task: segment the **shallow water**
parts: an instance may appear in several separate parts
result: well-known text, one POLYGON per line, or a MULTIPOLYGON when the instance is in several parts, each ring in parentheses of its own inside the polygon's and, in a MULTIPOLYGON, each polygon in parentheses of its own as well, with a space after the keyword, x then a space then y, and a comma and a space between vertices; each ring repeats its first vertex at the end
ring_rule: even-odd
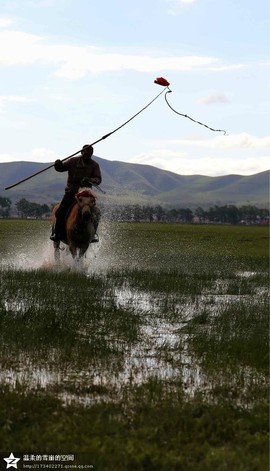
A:
MULTIPOLYGON (((226 383, 229 378, 209 378, 200 365, 200 360, 189 350, 189 337, 184 328, 191 319, 207 310, 210 315, 217 316, 221 309, 228 304, 250 302, 251 296, 202 294, 192 301, 189 297, 184 297, 176 303, 173 295, 171 295, 175 321, 168 322, 164 316, 164 301, 168 307, 170 303, 170 295, 165 300, 164 295, 158 296, 154 293, 132 288, 126 283, 121 287, 115 287, 112 293, 116 306, 142 318, 139 336, 140 342, 130 347, 123 346, 123 351, 119 359, 116 354, 115 363, 102 362, 96 358, 90 358, 86 368, 74 366, 59 362, 61 351, 56 349, 50 352, 46 361, 42 362, 40 358, 36 358, 34 352, 22 353, 16 360, 16 366, 5 368, 0 368, 0 383, 9 385, 14 388, 19 384, 23 384, 29 389, 43 389, 52 390, 56 387, 61 390, 57 393, 66 404, 73 399, 85 404, 101 400, 111 399, 116 394, 121 394, 121 390, 128 384, 140 384, 153 377, 169 380, 180 379, 186 395, 193 396, 199 391, 206 392, 218 384, 226 383), (106 389, 103 394, 81 392, 87 385, 92 387, 101 386, 106 389), (70 384, 75 384, 76 392, 72 393, 68 392, 70 384)), ((5 309, 13 314, 26 312, 32 302, 26 299, 13 300, 4 300, 5 309)), ((263 381, 263 376, 247 367, 242 373, 242 388, 248 381, 263 381)), ((83 328, 80 334, 83 341, 88 341, 88 334, 83 328)), ((230 376, 230 382, 237 384, 239 374, 230 376)), ((226 286, 226 280, 220 280, 215 284, 220 287, 226 286)), ((107 335, 106 341, 114 344, 116 339, 107 335)))
MULTIPOLYGON (((201 360, 191 348, 191 337, 197 332, 186 329, 192 320, 207 313, 207 321, 196 329, 209 329, 211 318, 218 317, 227 306, 248 305, 256 314, 256 306, 267 292, 267 287, 261 283, 253 286, 253 280, 265 272, 236 266, 229 260, 227 269, 222 277, 222 268, 213 260, 196 253, 196 246, 188 239, 185 246, 183 239, 176 254, 175 242, 166 238, 166 245, 162 246, 164 253, 156 250, 155 239, 149 239, 148 232, 143 245, 127 240, 124 232, 110 224, 102 223, 100 229, 100 242, 91 246, 86 255, 80 262, 74 261, 66 250, 61 251, 61 263, 55 263, 53 245, 49 240, 49 233, 39 228, 30 242, 27 230, 20 232, 10 245, 6 244, 0 263, 2 271, 26 271, 40 270, 45 271, 50 281, 50 274, 84 274, 90 286, 97 275, 106 280, 111 276, 99 300, 101 312, 107 306, 112 306, 112 313, 120 311, 139 320, 136 335, 132 341, 127 341, 124 326, 115 330, 110 329, 110 322, 114 321, 113 315, 107 319, 105 314, 96 320, 95 331, 91 332, 91 324, 76 322, 76 302, 67 308, 68 319, 74 322, 75 327, 63 326, 69 335, 78 335, 78 343, 67 353, 65 345, 42 345, 43 337, 37 338, 36 347, 22 348, 6 337, 2 345, 3 353, 0 370, 0 384, 7 384, 14 389, 21 383, 28 389, 44 389, 55 393, 67 404, 71 399, 87 405, 96 401, 113 399, 128 387, 143 383, 152 378, 180 382, 186 395, 193 396, 198 392, 207 394, 216 388, 230 387, 241 389, 243 394, 251 384, 264 384, 265 379, 263 375, 247 365, 238 366, 234 371, 217 370, 211 374, 203 368, 201 360), (142 269, 161 278, 172 268, 180 273, 194 274, 194 280, 212 270, 214 274, 211 282, 204 286, 198 294, 162 289, 144 289, 136 285, 132 273, 142 269), (80 356, 84 346, 93 343, 93 350, 89 356, 80 356), (104 343, 105 354, 100 348, 100 342, 104 343), (164 271, 164 259, 168 265, 164 271), (111 274, 112 269, 115 274, 115 281, 111 274)), ((33 322, 40 322, 44 311, 40 312, 42 305, 38 293, 29 297, 17 286, 13 296, 2 294, 2 309, 12 317, 27 315, 29 309, 37 310, 33 322)), ((63 288, 51 285, 47 296, 53 295, 58 299, 63 288)))

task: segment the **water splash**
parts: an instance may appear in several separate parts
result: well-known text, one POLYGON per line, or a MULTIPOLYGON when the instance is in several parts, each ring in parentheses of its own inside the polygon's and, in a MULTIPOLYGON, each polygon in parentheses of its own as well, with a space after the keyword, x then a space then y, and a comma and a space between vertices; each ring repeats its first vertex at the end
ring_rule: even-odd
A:
POLYGON ((57 271, 70 271, 83 273, 87 274, 93 271, 105 271, 115 264, 115 259, 108 248, 108 244, 110 240, 110 234, 104 223, 101 231, 99 243, 91 244, 85 256, 80 261, 73 259, 66 245, 61 243, 60 258, 60 263, 55 260, 53 243, 49 239, 49 233, 39 232, 41 233, 31 235, 31 241, 29 235, 26 231, 10 241, 8 248, 2 255, 0 262, 0 268, 5 269, 30 271, 39 269, 57 271))

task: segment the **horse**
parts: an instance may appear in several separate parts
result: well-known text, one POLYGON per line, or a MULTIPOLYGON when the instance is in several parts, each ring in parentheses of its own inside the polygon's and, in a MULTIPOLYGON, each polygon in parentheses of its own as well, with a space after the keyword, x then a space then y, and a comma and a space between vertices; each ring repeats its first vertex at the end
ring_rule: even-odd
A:
MULTIPOLYGON (((62 236, 61 241, 68 246, 70 252, 73 258, 82 258, 86 252, 95 234, 95 221, 96 217, 95 212, 96 198, 90 189, 91 188, 80 188, 75 196, 74 204, 71 208, 66 218, 65 225, 65 235, 62 236)), ((59 262, 60 256, 60 241, 54 242, 55 258, 59 262)), ((56 212, 60 204, 59 202, 53 209, 52 216, 52 225, 55 226, 56 216, 56 212)))

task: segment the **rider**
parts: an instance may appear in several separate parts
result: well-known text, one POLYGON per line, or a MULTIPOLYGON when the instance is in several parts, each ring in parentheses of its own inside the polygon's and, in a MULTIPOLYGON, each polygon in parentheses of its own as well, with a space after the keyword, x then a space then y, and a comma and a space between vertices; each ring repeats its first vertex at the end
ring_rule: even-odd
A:
MULTIPOLYGON (((98 163, 92 159, 92 157, 94 150, 91 145, 84 145, 81 151, 81 155, 77 157, 73 157, 64 162, 58 159, 54 162, 54 167, 57 172, 63 172, 68 171, 68 178, 64 196, 56 212, 56 221, 53 234, 49 238, 55 242, 59 242, 64 233, 65 219, 67 213, 74 201, 75 195, 78 191, 80 187, 85 186, 91 187, 91 184, 98 185, 100 184, 102 180, 100 168, 98 163)), ((91 242, 98 242, 98 237, 96 233, 100 215, 99 209, 95 206, 94 208, 95 220, 94 224, 95 226, 95 235, 91 242)))

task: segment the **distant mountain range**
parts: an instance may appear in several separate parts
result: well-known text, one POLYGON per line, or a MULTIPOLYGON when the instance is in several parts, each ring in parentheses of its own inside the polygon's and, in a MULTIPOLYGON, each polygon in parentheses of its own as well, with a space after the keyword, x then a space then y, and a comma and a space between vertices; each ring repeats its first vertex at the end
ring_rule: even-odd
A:
MULTIPOLYGON (((215 177, 196 175, 179 175, 172 172, 162 170, 152 166, 105 160, 99 157, 93 157, 100 164, 103 180, 101 186, 106 193, 105 195, 95 190, 96 196, 105 204, 123 204, 160 205, 166 207, 188 207, 192 208, 200 206, 206 208, 215 205, 221 205, 230 204, 238 206, 251 204, 260 207, 267 208, 269 204, 269 170, 249 176, 230 175, 215 177)), ((64 192, 67 174, 56 172, 53 168, 5 192, 4 188, 50 165, 46 163, 28 162, 21 161, 9 163, 0 163, 0 196, 10 198, 14 203, 23 198, 32 202, 52 204, 60 200, 64 192)))

